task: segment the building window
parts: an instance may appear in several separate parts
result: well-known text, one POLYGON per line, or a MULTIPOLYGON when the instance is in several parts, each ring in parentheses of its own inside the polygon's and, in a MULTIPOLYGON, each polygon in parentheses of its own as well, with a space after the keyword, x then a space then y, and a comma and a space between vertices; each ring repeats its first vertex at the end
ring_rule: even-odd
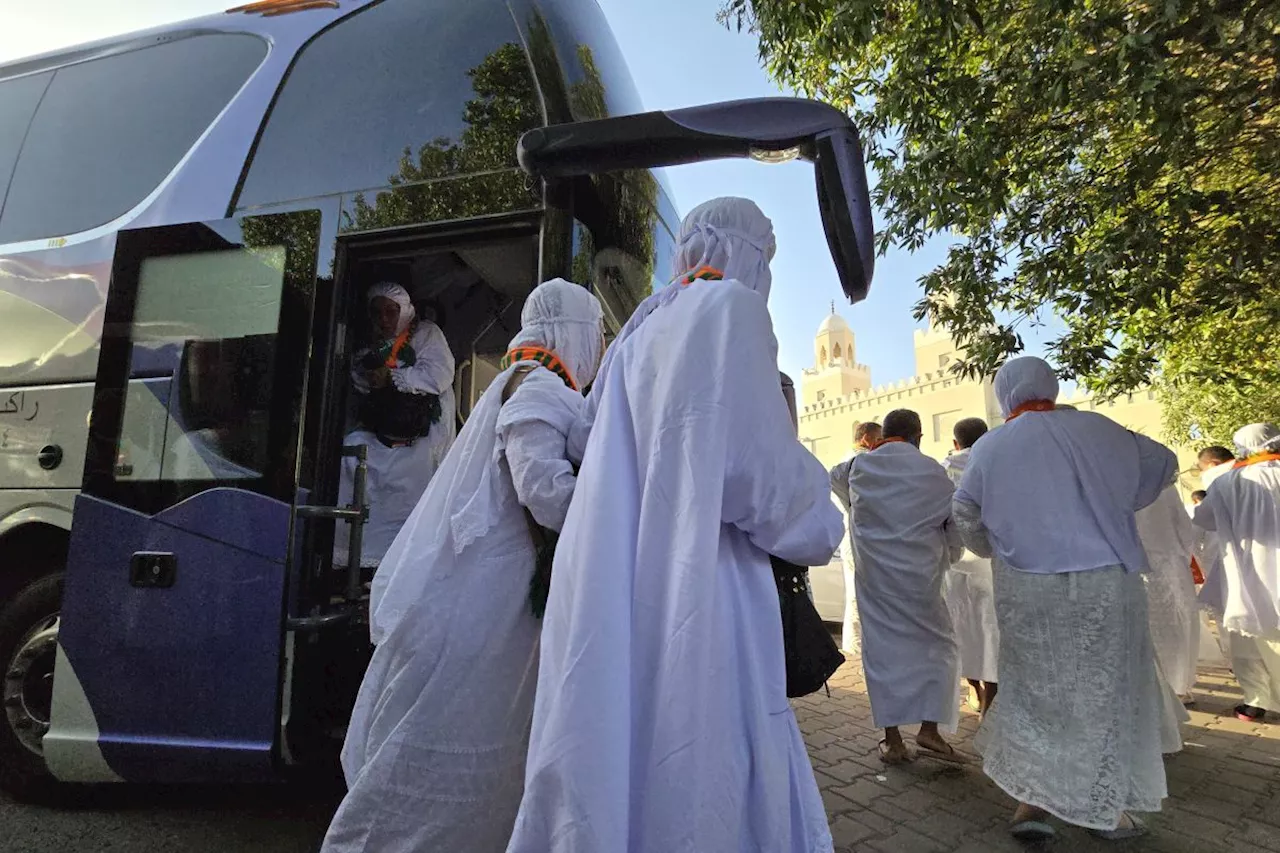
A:
POLYGON ((820 364, 825 365, 828 360, 826 347, 820 347, 820 364))
POLYGON ((933 415, 933 443, 940 443, 945 442, 952 437, 952 432, 955 425, 963 416, 962 410, 952 410, 933 415))
POLYGON ((837 360, 841 359, 842 355, 842 351, 839 343, 836 343, 833 350, 833 358, 837 360))
POLYGON ((822 402, 825 398, 825 391, 818 391, 816 398, 818 402, 822 402))

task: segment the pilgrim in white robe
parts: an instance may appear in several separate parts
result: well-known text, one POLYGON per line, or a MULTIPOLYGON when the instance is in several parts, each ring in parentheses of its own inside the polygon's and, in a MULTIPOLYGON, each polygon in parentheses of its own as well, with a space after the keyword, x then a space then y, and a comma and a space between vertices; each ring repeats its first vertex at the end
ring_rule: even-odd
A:
POLYGON ((839 549, 844 587, 844 606, 840 647, 843 651, 856 655, 861 654, 860 626, 858 622, 856 596, 856 556, 852 542, 852 521, 850 515, 849 474, 854 458, 866 449, 859 448, 852 457, 830 469, 829 476, 833 497, 843 511, 845 526, 839 549))
POLYGON ((722 199, 694 210, 682 229, 679 269, 716 268, 727 280, 681 280, 645 300, 611 347, 585 411, 592 424, 578 484, 556 554, 551 595, 543 627, 539 679, 524 796, 508 853, 676 853, 682 851, 805 853, 832 851, 832 841, 811 766, 786 694, 779 598, 768 555, 806 566, 826 564, 838 546, 841 527, 823 468, 797 439, 778 385, 777 350, 766 302, 772 231, 754 204, 722 199), (721 232, 717 218, 727 204, 748 219, 721 232), (730 246, 729 258, 717 257, 716 244, 730 246))
POLYGON ((922 454, 918 448, 905 442, 890 442, 855 458, 850 471, 849 491, 852 507, 853 544, 858 556, 857 603, 862 630, 862 660, 875 726, 885 728, 928 721, 954 732, 958 722, 958 657, 948 608, 942 594, 943 576, 963 549, 957 533, 949 523, 953 486, 940 464, 922 454))
POLYGON ((1161 672, 1170 688, 1179 696, 1188 695, 1196 680, 1196 669, 1199 653, 1199 611, 1190 563, 1195 546, 1195 529, 1182 504, 1175 485, 1165 489, 1154 503, 1135 514, 1137 529, 1151 568, 1144 576, 1148 598, 1148 614, 1152 641, 1161 672))
MULTIPOLYGON (((566 434, 581 412, 583 397, 549 369, 538 367, 525 376, 505 405, 500 400, 514 365, 500 373, 477 402, 459 438, 375 575, 370 606, 370 634, 376 649, 353 711, 341 759, 349 790, 328 831, 322 853, 501 853, 506 847, 520 801, 536 681, 540 626, 531 609, 529 590, 536 559, 524 508, 546 529, 561 529, 577 479, 566 455, 566 434)), ((553 351, 578 381, 589 382, 602 348, 600 307, 594 296, 576 284, 557 280, 538 287, 526 301, 515 346, 536 346, 553 351)))
POLYGON ((1168 715, 1151 640, 1142 574, 1148 569, 1133 514, 1154 502, 1177 473, 1176 456, 1167 448, 1096 413, 1052 409, 1059 385, 1051 367, 1041 359, 1026 357, 1009 360, 997 374, 993 390, 1008 421, 976 444, 955 497, 952 515, 970 551, 993 558, 995 601, 1000 634, 1000 691, 975 740, 987 776, 1018 802, 1037 807, 1075 825, 1107 831, 1119 827, 1125 813, 1158 811, 1167 789, 1161 750, 1176 750, 1177 732, 1164 724, 1168 715))
MULTIPOLYGON (((376 567, 417 504, 456 436, 456 407, 453 387, 455 360, 442 331, 431 321, 418 320, 409 338, 415 357, 414 364, 391 368, 391 382, 403 393, 438 395, 442 414, 426 435, 405 446, 388 447, 370 430, 360 427, 344 438, 344 446, 366 445, 368 470, 366 490, 369 516, 364 526, 361 560, 362 567, 376 567)), ((342 460, 338 502, 343 507, 352 501, 356 460, 347 456, 342 460)), ((361 359, 369 350, 362 350, 356 355, 352 372, 352 384, 357 394, 366 394, 370 391, 361 359)), ((334 565, 344 565, 348 562, 346 528, 339 525, 334 554, 334 565)))
MULTIPOLYGON (((1199 608, 1200 638, 1199 663, 1202 665, 1229 668, 1231 656, 1230 645, 1231 634, 1215 622, 1210 622, 1210 609, 1202 595, 1207 584, 1202 584, 1197 590, 1199 608)), ((1201 570, 1202 578, 1206 581, 1218 571, 1224 548, 1216 533, 1196 525, 1197 534, 1195 555, 1201 570)), ((1206 491, 1216 478, 1233 469, 1234 459, 1200 472, 1201 487, 1206 491)), ((1188 511, 1194 520, 1196 507, 1194 503, 1188 511)))
MULTIPOLYGON (((943 591, 951 617, 958 651, 960 676, 965 679, 990 683, 998 683, 998 657, 999 633, 995 610, 993 580, 991 561, 964 549, 960 558, 951 565, 944 578, 943 591)), ((967 448, 952 453, 941 462, 953 484, 958 486, 972 451, 967 448)))
POLYGON ((1244 706, 1280 712, 1280 458, 1280 430, 1269 424, 1255 424, 1238 431, 1235 438, 1238 452, 1246 458, 1210 483, 1205 500, 1196 508, 1195 524, 1216 534, 1222 548, 1221 559, 1201 590, 1200 602, 1219 618, 1219 625, 1228 632, 1232 666, 1245 694, 1244 706))

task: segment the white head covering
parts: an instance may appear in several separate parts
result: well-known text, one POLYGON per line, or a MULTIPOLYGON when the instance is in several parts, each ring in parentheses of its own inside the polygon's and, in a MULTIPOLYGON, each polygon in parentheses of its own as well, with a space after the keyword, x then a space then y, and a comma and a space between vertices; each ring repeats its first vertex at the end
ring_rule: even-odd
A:
POLYGON ((1262 453, 1280 452, 1280 427, 1270 423, 1254 423, 1241 428, 1234 434, 1233 440, 1239 456, 1247 456, 1262 453))
POLYGON ((382 282, 372 286, 367 293, 366 300, 367 304, 372 304, 374 299, 380 297, 388 299, 400 306, 400 311, 395 334, 400 335, 408 328, 415 318, 416 313, 411 299, 407 291, 400 285, 390 282, 382 282))
POLYGON ((997 372, 994 382, 994 392, 1004 417, 1008 418, 1019 406, 1034 400, 1055 401, 1059 391, 1059 384, 1055 373, 1047 362, 1037 357, 1021 357, 1007 361, 997 372))
POLYGON ((677 277, 705 266, 711 267, 721 272, 726 280, 735 280, 768 298, 771 282, 769 264, 776 251, 776 242, 771 222, 753 201, 742 198, 719 198, 707 202, 694 209, 684 220, 679 234, 674 273, 677 277))
POLYGON ((580 391, 592 382, 599 367, 603 352, 603 311, 597 298, 584 287, 557 277, 536 287, 525 302, 521 315, 522 329, 511 341, 509 348, 524 346, 537 346, 553 352, 567 368, 580 391))

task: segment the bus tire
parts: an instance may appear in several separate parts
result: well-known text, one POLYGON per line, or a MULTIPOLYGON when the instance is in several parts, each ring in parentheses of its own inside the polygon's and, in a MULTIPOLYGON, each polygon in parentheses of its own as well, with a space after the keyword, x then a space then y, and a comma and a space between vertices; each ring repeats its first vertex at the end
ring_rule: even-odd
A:
POLYGON ((0 788, 21 801, 43 801, 56 797, 60 787, 44 763, 40 741, 48 727, 59 612, 62 598, 63 576, 60 571, 37 576, 0 606, 0 692, 3 714, 0 718, 0 788))

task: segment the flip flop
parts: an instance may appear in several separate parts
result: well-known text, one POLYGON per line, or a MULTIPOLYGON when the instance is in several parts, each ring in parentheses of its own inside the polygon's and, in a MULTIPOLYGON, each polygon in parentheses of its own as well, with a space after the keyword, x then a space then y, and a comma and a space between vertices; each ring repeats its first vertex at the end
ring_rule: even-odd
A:
POLYGON ((948 751, 944 752, 917 742, 917 748, 919 756, 957 765, 967 765, 972 763, 969 757, 955 749, 953 745, 947 744, 948 751))
POLYGON ((911 761, 910 755, 904 751, 904 756, 900 758, 890 758, 887 746, 887 740, 883 739, 879 742, 878 749, 880 760, 888 766, 896 766, 908 763, 911 761))
POLYGON ((1056 836, 1056 831, 1053 826, 1043 821, 1031 819, 1017 822, 1010 825, 1010 832, 1012 837, 1019 841, 1028 842, 1036 842, 1049 840, 1056 836))
POLYGON ((1130 825, 1126 827, 1120 827, 1110 830, 1092 830, 1095 836, 1104 840, 1113 841, 1119 841, 1133 839, 1145 835, 1148 831, 1144 822, 1136 816, 1126 813, 1122 817, 1122 821, 1127 818, 1130 825))

